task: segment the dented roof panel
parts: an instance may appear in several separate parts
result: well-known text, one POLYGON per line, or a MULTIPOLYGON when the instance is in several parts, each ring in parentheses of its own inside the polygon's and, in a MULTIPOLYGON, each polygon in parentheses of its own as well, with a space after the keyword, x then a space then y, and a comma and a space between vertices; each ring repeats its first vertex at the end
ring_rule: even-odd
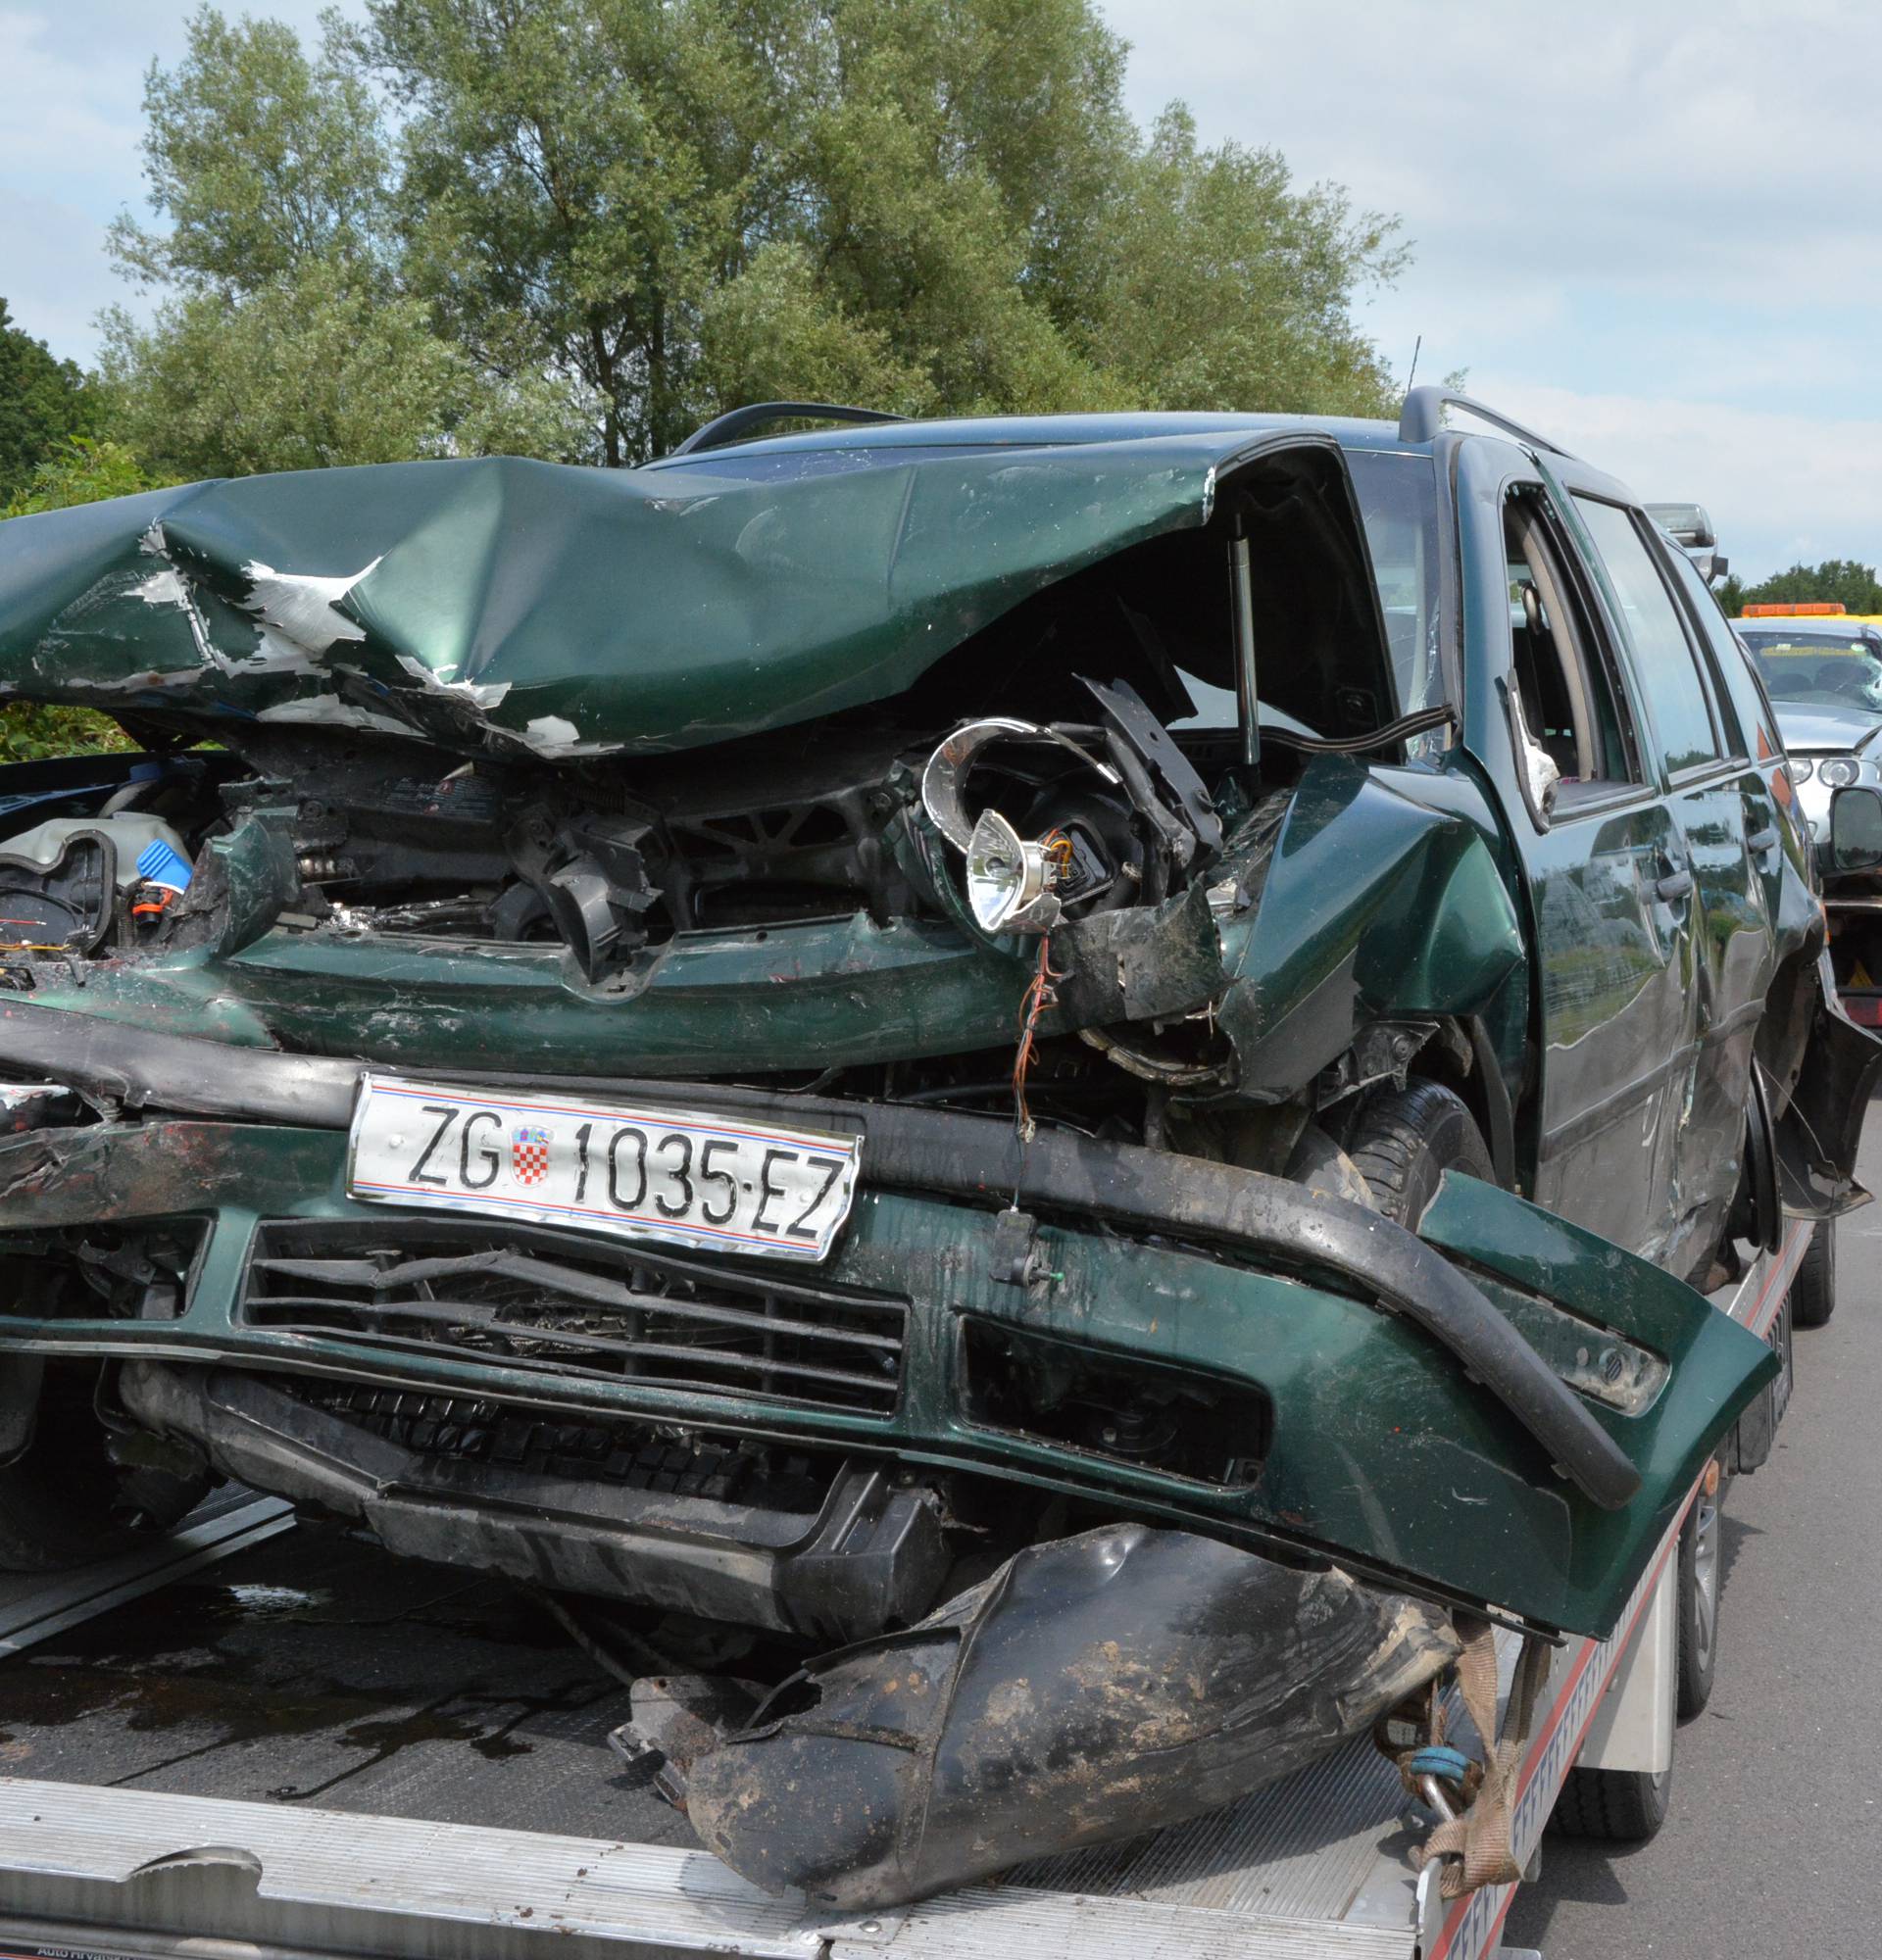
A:
POLYGON ((1120 441, 900 457, 885 449, 870 466, 758 483, 695 468, 615 471, 499 459, 366 466, 205 483, 0 523, 0 696, 415 732, 459 748, 548 758, 685 749, 863 705, 900 693, 947 652, 1042 586, 1137 542, 1208 521, 1217 470, 1277 432, 1213 428, 1120 441))

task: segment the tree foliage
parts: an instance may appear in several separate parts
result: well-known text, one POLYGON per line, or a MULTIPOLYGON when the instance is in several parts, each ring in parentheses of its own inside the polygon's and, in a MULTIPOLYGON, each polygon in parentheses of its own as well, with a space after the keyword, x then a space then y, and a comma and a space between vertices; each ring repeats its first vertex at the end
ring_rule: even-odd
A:
POLYGON ((1745 586, 1734 576, 1728 576, 1719 587, 1720 602, 1729 616, 1739 613, 1745 605, 1761 603, 1841 602, 1848 613, 1882 614, 1882 582, 1878 582, 1876 566, 1835 558, 1810 567, 1799 563, 1753 585, 1745 586))
POLYGON ((915 414, 1139 406, 1377 412, 1390 379, 1353 318, 1356 300, 1401 265, 1392 220, 1353 211, 1337 187, 1298 187, 1279 154, 1232 143, 1205 148, 1180 105, 1143 133, 1121 106, 1126 50, 1085 0, 371 0, 363 26, 329 18, 312 54, 280 24, 198 12, 183 62, 147 79, 146 177, 161 228, 121 220, 113 242, 124 270, 164 294, 154 322, 112 321, 107 365, 127 441, 165 473, 192 474, 489 450, 631 464, 660 453, 720 409, 759 398, 850 399, 915 414))
POLYGON ((166 305, 147 328, 121 312, 108 321, 103 366, 119 396, 113 429, 158 473, 173 480, 403 460, 442 454, 570 454, 588 441, 589 417, 566 390, 534 373, 514 381, 479 366, 461 346, 431 331, 426 307, 407 292, 380 290, 332 258, 315 257, 237 297, 202 290, 166 305))
POLYGON ((432 309, 404 280, 392 204, 394 153, 378 98, 351 59, 341 22, 329 16, 314 56, 282 23, 245 18, 233 24, 206 6, 191 21, 187 55, 171 74, 153 67, 145 82, 146 172, 152 209, 170 221, 166 231, 145 230, 125 216, 113 228, 112 249, 125 274, 168 295, 147 325, 121 309, 107 316, 103 371, 115 394, 114 429, 150 467, 171 480, 451 454, 577 455, 591 440, 593 405, 535 361, 507 369, 491 348, 476 356, 437 328, 432 309))
POLYGON ((0 296, 0 505, 21 493, 36 467, 55 454, 60 444, 93 428, 97 411, 96 393, 74 363, 55 359, 42 341, 32 338, 13 324, 6 300, 0 296))

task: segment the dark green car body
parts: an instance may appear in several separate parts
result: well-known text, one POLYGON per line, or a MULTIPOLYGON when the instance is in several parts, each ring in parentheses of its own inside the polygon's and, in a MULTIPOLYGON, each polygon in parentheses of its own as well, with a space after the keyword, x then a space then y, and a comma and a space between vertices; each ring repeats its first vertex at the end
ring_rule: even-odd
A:
POLYGON ((516 463, 435 463, 199 486, 0 525, 0 694, 107 707, 157 760, 139 794, 121 757, 0 772, 0 864, 63 920, 83 913, 77 864, 8 845, 52 820, 163 812, 195 865, 188 892, 140 925, 124 904, 0 951, 0 1079, 14 1081, 17 1133, 0 1144, 0 1258, 30 1279, 0 1298, 0 1435, 25 1446, 40 1363, 106 1362, 118 1419, 253 1482, 371 1522, 389 1544, 799 1634, 854 1637, 924 1609, 963 1541, 1144 1518, 1550 1628, 1608 1632, 1719 1438, 1777 1370, 1773 1356, 1692 1291, 1776 1233, 1779 1205, 1824 1215, 1854 1200, 1849 1109, 1874 1059, 1821 991, 1821 924, 1773 733, 1717 612, 1618 485, 1531 441, 1413 427, 1196 416, 885 425, 757 441, 614 475, 516 463), (349 1194, 348 1124, 364 1068, 489 1103, 549 1091, 859 1132, 857 1200, 824 1260, 783 1277, 771 1262, 402 1208, 349 1194), (1104 866, 1113 898, 1056 920, 1031 1036, 1038 1138, 1015 1140, 1011 1084, 1040 940, 978 925, 921 762, 958 723, 1023 720, 999 795, 1144 853, 1104 866), (1480 1130, 1497 1182, 1451 1173, 1418 1217, 1372 1218, 1341 1150, 1375 1102, 1425 1082, 1447 1090, 1480 1130), (523 1324, 517 1291, 384 1306, 360 1262, 440 1259, 478 1283, 519 1256, 563 1304, 523 1324), (1261 722, 1238 724, 1230 562, 1236 530, 1251 542, 1261 722), (746 1324, 817 1316, 892 1357, 873 1388, 795 1330, 784 1365, 746 1324), (1434 1304, 1431 1255, 1517 1346, 1487 1366, 1434 1304), (1039 730, 1057 727, 1117 763, 1095 789, 1039 730), (662 1298, 719 1314, 719 1346, 662 1319, 662 1298), (828 1572, 847 1550, 894 1570, 884 1594, 828 1572), (1145 725, 1081 685, 1128 680, 1145 725))

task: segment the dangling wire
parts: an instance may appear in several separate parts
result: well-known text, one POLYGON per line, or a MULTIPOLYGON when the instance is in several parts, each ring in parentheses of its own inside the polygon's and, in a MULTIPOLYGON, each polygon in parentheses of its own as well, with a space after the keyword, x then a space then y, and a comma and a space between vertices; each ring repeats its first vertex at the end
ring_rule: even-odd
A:
MULTIPOLYGON (((1021 1001, 1017 1045, 1012 1078, 1016 1134, 1022 1144, 1029 1144, 1037 1130, 1029 1108, 1026 1083, 1035 1052, 1037 1024, 1044 1012, 1058 1001, 1053 983, 1065 975, 1052 968, 1050 934, 1041 934, 1038 965, 1021 1001)), ((1070 838, 1056 830, 1044 840, 1047 856, 1059 873, 1068 864, 1072 854, 1070 838)))

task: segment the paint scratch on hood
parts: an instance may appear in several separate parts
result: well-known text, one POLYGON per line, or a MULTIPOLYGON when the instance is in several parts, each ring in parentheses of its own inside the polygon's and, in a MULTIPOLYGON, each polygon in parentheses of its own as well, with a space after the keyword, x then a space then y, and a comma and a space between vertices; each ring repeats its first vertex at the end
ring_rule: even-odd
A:
POLYGON ((338 602, 375 569, 382 560, 377 557, 353 575, 335 576, 280 571, 256 560, 243 564, 242 572, 253 588, 243 607, 259 615, 266 626, 310 656, 324 654, 339 641, 365 641, 366 629, 337 610, 338 602))
POLYGON ((396 735, 411 739, 416 732, 406 723, 329 695, 321 695, 287 702, 261 710, 257 717, 261 722, 337 726, 396 735))
POLYGON ((607 754, 618 751, 621 744, 604 741, 583 741, 575 723, 565 717, 553 714, 532 718, 525 724, 522 739, 529 749, 546 760, 562 760, 578 756, 607 754))
POLYGON ((399 666, 420 681, 424 690, 463 699, 480 710, 487 710, 499 706, 512 687, 512 682, 477 683, 469 681, 446 681, 421 661, 411 656, 402 654, 396 657, 399 666))

